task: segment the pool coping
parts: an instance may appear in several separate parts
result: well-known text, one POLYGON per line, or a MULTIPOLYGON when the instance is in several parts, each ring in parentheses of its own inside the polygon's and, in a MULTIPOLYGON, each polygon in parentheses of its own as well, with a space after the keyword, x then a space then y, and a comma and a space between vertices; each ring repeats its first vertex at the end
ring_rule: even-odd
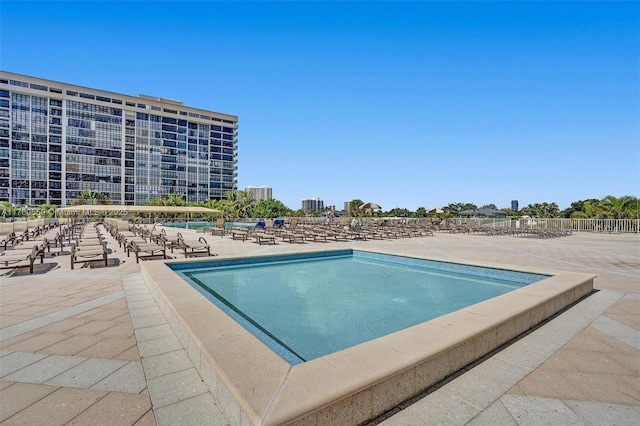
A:
MULTIPOLYGON (((473 262, 456 262, 423 256, 403 256, 451 263, 543 274, 551 277, 508 293, 400 331, 293 367, 233 320, 172 271, 167 264, 201 262, 204 258, 149 262, 141 263, 143 278, 174 331, 232 424, 260 425, 325 423, 358 424, 374 418, 463 368, 592 292, 595 275, 473 262)), ((270 257, 274 254, 226 256, 222 259, 270 257)), ((401 256, 398 252, 382 250, 359 250, 401 256)))

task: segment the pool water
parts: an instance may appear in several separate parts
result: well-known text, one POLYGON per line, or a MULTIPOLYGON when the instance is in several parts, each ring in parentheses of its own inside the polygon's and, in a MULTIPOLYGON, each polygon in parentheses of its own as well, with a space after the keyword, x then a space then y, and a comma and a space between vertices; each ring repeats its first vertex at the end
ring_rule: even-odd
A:
MULTIPOLYGON (((197 230, 202 229, 206 227, 214 227, 216 222, 211 222, 201 221, 199 222, 193 221, 191 222, 169 222, 161 224, 164 226, 185 229, 193 229, 197 230)), ((255 227, 255 223, 231 222, 225 222, 224 229, 239 228, 250 228, 255 227)))
POLYGON ((201 221, 199 222, 194 221, 190 222, 172 222, 162 223, 162 226, 178 228, 185 229, 201 229, 205 227, 211 227, 215 225, 215 222, 211 222, 201 221))
POLYGON ((196 266, 192 264, 172 265, 175 270, 203 294, 290 363, 295 364, 317 358, 412 326, 508 292, 548 277, 543 275, 461 265, 350 250, 311 254, 264 257, 211 262, 196 266))

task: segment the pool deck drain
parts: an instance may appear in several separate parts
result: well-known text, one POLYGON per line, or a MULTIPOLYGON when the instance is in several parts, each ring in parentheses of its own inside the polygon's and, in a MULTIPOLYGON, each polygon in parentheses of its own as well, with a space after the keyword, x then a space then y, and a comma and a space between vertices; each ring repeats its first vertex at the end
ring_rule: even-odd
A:
MULTIPOLYGON (((273 253, 353 247, 376 250, 391 247, 406 254, 418 253, 457 260, 531 266, 596 274, 595 287, 600 290, 540 328, 428 394, 401 405, 379 421, 386 425, 415 424, 640 424, 640 278, 640 238, 636 235, 579 234, 551 240, 448 234, 391 241, 263 246, 245 242, 209 237, 215 251, 223 255, 273 253)), ((215 397, 205 388, 192 363, 190 349, 182 347, 142 282, 139 267, 110 242, 117 265, 69 270, 67 256, 51 257, 30 276, 26 270, 0 278, 0 423, 9 425, 25 422, 33 424, 98 424, 102 422, 125 424, 202 424, 202 415, 208 415, 208 424, 225 424, 229 421, 217 408, 215 397)))

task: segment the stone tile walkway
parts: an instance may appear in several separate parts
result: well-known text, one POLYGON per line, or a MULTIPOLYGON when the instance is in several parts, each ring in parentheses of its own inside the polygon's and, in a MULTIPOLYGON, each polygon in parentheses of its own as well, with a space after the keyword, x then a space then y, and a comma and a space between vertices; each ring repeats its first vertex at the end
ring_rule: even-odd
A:
MULTIPOLYGON (((543 240, 523 238, 438 234, 434 237, 379 241, 264 246, 217 237, 207 237, 220 255, 275 253, 347 247, 392 247, 409 255, 416 253, 446 260, 464 260, 597 273, 595 294, 488 358, 471 366, 451 380, 407 402, 371 424, 400 425, 459 424, 593 424, 640 425, 640 235, 593 234, 584 233, 563 238, 543 240)), ((96 262, 70 270, 68 255, 53 253, 31 275, 23 269, 12 274, 0 269, 0 424, 93 425, 223 425, 229 423, 195 369, 188 348, 183 348, 147 289, 139 273, 140 267, 111 240, 108 268, 96 262)))

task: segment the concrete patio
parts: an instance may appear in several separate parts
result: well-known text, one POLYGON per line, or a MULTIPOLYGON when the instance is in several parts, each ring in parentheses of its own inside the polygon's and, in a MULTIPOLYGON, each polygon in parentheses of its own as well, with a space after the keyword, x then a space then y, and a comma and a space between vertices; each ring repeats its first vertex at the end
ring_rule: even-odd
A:
MULTIPOLYGON (((613 424, 640 424, 640 235, 579 233, 569 237, 541 239, 438 233, 434 236, 378 241, 261 245, 212 236, 205 237, 220 256, 244 254, 279 253, 351 247, 388 248, 457 261, 473 261, 597 274, 595 286, 599 291, 507 347, 372 422, 385 425, 476 424, 613 424)), ((217 408, 216 399, 202 381, 188 354, 189 348, 183 348, 148 291, 134 257, 128 258, 115 241, 110 240, 109 267, 96 262, 71 270, 68 254, 50 256, 29 275, 28 270, 0 271, 0 324, 0 424, 45 424, 174 425, 229 424, 228 417, 217 408)))

